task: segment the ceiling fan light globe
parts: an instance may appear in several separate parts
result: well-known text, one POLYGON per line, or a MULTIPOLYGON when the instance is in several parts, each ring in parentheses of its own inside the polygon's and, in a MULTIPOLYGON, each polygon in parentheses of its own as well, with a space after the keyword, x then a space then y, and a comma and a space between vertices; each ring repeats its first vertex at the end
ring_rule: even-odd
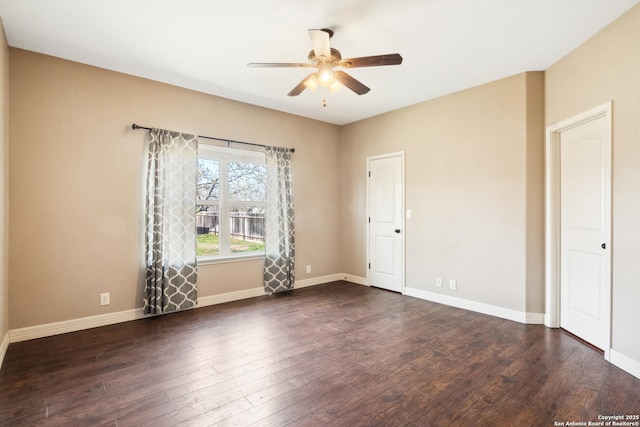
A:
POLYGON ((324 87, 330 87, 336 79, 330 66, 326 65, 322 66, 316 74, 318 78, 320 85, 324 87))
POLYGON ((318 77, 317 79, 316 75, 312 75, 307 79, 305 80, 304 84, 307 88, 313 92, 315 92, 319 84, 318 77))
POLYGON ((343 86, 340 82, 334 79, 333 83, 329 86, 330 93, 333 94, 340 90, 343 86))
POLYGON ((323 84, 327 85, 331 83, 332 79, 332 75, 331 75, 330 71, 322 71, 320 75, 320 80, 323 84))

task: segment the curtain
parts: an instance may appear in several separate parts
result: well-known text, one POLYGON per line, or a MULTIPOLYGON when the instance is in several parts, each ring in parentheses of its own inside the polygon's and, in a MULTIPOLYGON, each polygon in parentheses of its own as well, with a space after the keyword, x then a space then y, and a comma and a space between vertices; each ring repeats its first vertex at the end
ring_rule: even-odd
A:
POLYGON ((265 250, 264 283, 265 291, 269 294, 285 291, 293 289, 295 280, 295 253, 294 230, 294 217, 291 172, 291 153, 289 149, 276 147, 265 147, 267 176, 266 180, 265 237, 265 250))
POLYGON ((160 314, 180 310, 193 306, 197 303, 196 226, 195 218, 197 161, 197 136, 151 128, 148 159, 146 215, 146 276, 144 314, 160 314))

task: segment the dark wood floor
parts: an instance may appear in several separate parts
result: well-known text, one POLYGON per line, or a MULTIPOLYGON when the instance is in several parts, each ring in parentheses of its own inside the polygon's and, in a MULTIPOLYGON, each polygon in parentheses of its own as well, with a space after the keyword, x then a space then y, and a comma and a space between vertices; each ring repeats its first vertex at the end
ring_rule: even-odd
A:
POLYGON ((537 325, 525 325, 361 286, 338 282, 272 296, 252 299, 10 345, 0 375, 0 421, 5 425, 52 425, 173 426, 177 425, 342 426, 376 425, 385 426, 553 426, 555 421, 598 421, 598 415, 640 414, 640 380, 605 362, 601 354, 560 331, 537 325))

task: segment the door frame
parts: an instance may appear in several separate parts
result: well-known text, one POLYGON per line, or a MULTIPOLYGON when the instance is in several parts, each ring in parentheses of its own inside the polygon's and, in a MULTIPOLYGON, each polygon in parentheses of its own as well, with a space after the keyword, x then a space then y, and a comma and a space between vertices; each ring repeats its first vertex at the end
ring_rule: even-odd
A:
POLYGON ((370 183, 369 174, 371 161, 392 157, 400 157, 401 163, 401 231, 400 235, 401 239, 401 288, 400 293, 404 295, 406 286, 405 279, 406 275, 405 256, 406 245, 405 233, 406 229, 405 200, 405 150, 389 153, 366 157, 366 212, 365 223, 366 245, 366 258, 365 262, 366 276, 366 282, 367 286, 371 286, 370 282, 371 278, 369 265, 370 259, 370 224, 368 220, 371 216, 370 209, 370 183))
POLYGON ((605 174, 606 182, 605 187, 607 191, 604 197, 605 210, 607 214, 606 235, 606 242, 609 246, 607 252, 609 271, 604 274, 607 280, 605 298, 606 311, 604 316, 607 323, 604 353, 605 360, 609 360, 611 345, 611 292, 612 282, 611 278, 612 246, 611 232, 612 224, 612 171, 611 167, 612 141, 612 100, 594 108, 550 126, 546 127, 545 197, 546 201, 545 216, 545 309, 544 324, 549 328, 560 328, 560 261, 560 219, 560 133, 566 130, 597 118, 606 117, 608 144, 605 161, 606 167, 605 174))

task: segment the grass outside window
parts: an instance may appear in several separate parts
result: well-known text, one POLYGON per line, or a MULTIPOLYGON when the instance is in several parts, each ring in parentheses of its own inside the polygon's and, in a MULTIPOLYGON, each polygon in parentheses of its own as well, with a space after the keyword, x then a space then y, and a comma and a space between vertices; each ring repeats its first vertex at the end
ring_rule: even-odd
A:
MULTIPOLYGON (((197 256, 208 256, 219 255, 219 236, 214 234, 201 234, 197 236, 197 256)), ((264 243, 262 242, 231 238, 231 253, 244 253, 264 251, 264 243)))

